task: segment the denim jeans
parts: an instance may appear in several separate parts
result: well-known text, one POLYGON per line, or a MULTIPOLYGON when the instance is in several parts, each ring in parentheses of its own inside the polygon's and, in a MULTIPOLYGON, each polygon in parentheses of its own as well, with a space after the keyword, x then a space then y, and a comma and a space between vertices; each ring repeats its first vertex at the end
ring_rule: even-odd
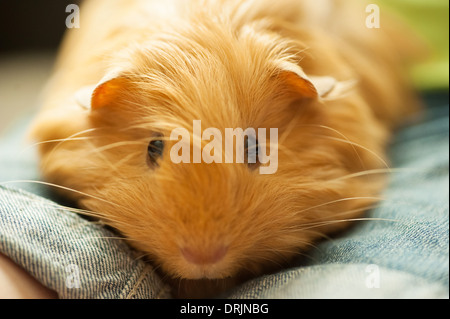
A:
MULTIPOLYGON (((397 135, 390 149, 393 168, 401 168, 392 172, 389 186, 383 195, 385 199, 378 207, 367 213, 368 220, 359 222, 338 237, 322 242, 304 258, 298 259, 291 268, 252 280, 226 293, 223 298, 449 298, 449 136, 448 98, 447 94, 429 97, 427 115, 421 122, 403 129, 397 135)), ((38 179, 34 149, 26 149, 21 142, 26 120, 0 141, 0 251, 24 268, 44 285, 56 291, 60 298, 170 298, 169 290, 160 280, 152 267, 140 259, 138 255, 103 225, 89 221, 55 203, 60 199, 54 197, 49 189, 41 185, 23 182, 9 183, 10 181, 38 179)))

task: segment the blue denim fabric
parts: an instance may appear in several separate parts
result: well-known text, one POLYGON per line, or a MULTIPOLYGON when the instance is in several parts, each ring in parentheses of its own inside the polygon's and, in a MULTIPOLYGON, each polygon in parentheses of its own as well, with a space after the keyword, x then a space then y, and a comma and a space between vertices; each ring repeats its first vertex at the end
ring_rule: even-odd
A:
POLYGON ((23 191, 0 187, 0 250, 18 264, 23 266, 26 270, 45 285, 57 292, 60 298, 163 298, 169 296, 164 286, 156 276, 152 267, 139 259, 139 255, 131 250, 122 240, 118 240, 117 236, 101 225, 85 220, 76 215, 58 207, 53 203, 23 191))
MULTIPOLYGON (((323 242, 291 268, 253 280, 224 295, 227 298, 449 298, 449 292, 449 125, 447 96, 429 100, 428 116, 420 123, 406 128, 399 132, 391 148, 392 167, 403 168, 392 173, 390 185, 383 195, 385 199, 380 206, 368 213, 366 217, 379 219, 354 223, 354 227, 338 237, 323 242)), ((101 225, 90 222, 44 198, 52 196, 48 189, 38 185, 23 183, 15 183, 0 187, 0 250, 26 269, 45 285, 53 289, 63 298, 169 298, 168 290, 157 277, 152 268, 141 261, 133 251, 119 240, 110 238, 115 235, 101 225), (71 281, 75 266, 80 279, 80 288, 74 288, 71 281)), ((25 123, 21 123, 17 130, 0 140, 0 182, 14 180, 38 178, 35 155, 31 149, 23 153, 24 146, 20 141, 25 123)))

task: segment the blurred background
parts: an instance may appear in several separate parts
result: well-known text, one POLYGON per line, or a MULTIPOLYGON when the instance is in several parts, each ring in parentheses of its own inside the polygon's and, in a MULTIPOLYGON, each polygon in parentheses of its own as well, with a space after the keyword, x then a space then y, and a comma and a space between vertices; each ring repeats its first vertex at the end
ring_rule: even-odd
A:
MULTIPOLYGON (((40 92, 51 73, 58 46, 66 28, 65 23, 66 17, 70 14, 65 12, 66 6, 70 4, 80 4, 75 0, 0 0, 0 136, 20 117, 33 111, 38 107, 40 92)), ((372 3, 379 4, 382 8, 386 5, 394 10, 426 39, 432 49, 428 60, 414 68, 411 72, 417 87, 423 90, 437 90, 448 89, 449 66, 448 62, 449 18, 449 0, 373 0, 372 3)))
POLYGON ((58 46, 66 29, 65 20, 68 15, 65 11, 68 4, 79 3, 75 0, 0 0, 0 136, 19 118, 23 115, 31 112, 37 108, 41 90, 51 73, 58 46))

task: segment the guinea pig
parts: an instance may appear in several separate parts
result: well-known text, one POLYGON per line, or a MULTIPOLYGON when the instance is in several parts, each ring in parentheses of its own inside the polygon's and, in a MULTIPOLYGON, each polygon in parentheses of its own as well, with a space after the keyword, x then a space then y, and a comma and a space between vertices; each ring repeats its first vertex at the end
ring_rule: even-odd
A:
POLYGON ((316 0, 189 0, 97 0, 83 2, 81 9, 81 27, 67 32, 53 76, 47 87, 42 109, 32 126, 32 136, 39 144, 42 174, 46 181, 62 187, 63 194, 119 232, 129 244, 144 255, 174 287, 174 295, 210 296, 232 287, 245 279, 279 269, 314 245, 320 239, 345 228, 377 203, 384 184, 383 173, 389 170, 385 149, 395 126, 416 110, 417 103, 403 71, 407 43, 395 23, 384 19, 382 28, 369 29, 365 24, 366 12, 362 1, 316 0), (245 159, 226 162, 230 150, 245 159), (239 128, 255 133, 229 135, 230 130, 239 128), (275 162, 276 166, 269 174, 261 171, 275 162), (258 155, 265 152, 273 162, 263 161, 258 155), (227 150, 225 146, 230 139, 237 141, 227 150), (187 139, 173 133, 188 132, 187 139))

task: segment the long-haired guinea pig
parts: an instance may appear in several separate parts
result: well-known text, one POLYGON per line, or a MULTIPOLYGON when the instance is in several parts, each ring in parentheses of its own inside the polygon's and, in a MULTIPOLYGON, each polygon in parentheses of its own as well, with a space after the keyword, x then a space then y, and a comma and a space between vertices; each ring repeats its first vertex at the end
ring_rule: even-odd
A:
POLYGON ((402 67, 409 44, 395 26, 384 19, 381 28, 369 28, 366 24, 367 13, 361 1, 273 0, 94 0, 81 4, 81 28, 69 30, 62 47, 53 77, 48 85, 42 109, 32 128, 32 135, 39 144, 42 172, 47 182, 64 187, 64 194, 115 229, 171 282, 182 279, 173 287, 182 287, 188 296, 198 296, 196 289, 210 296, 224 287, 229 288, 244 279, 278 269, 331 233, 344 228, 375 204, 384 183, 380 173, 388 170, 384 150, 394 126, 415 109, 416 102, 404 78, 402 67), (234 161, 225 160, 231 150, 234 161), (248 133, 240 139, 239 128, 248 133))

